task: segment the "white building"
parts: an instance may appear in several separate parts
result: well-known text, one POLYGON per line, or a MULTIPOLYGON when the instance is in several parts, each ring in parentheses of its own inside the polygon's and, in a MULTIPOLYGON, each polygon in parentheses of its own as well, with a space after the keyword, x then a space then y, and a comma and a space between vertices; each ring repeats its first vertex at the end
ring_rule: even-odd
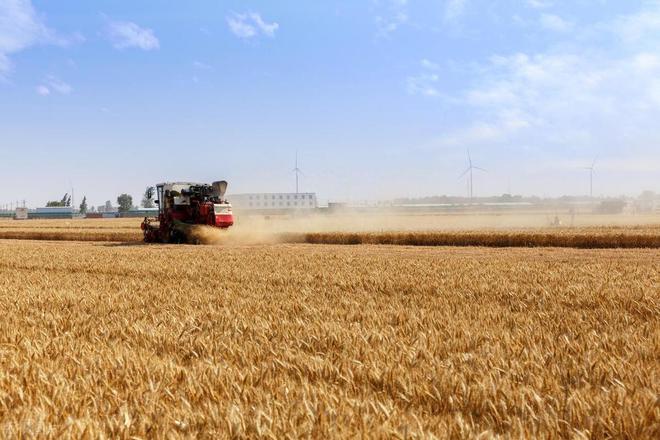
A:
POLYGON ((228 195, 228 200, 232 205, 235 210, 308 210, 317 208, 317 199, 315 193, 249 193, 245 194, 238 194, 228 195))

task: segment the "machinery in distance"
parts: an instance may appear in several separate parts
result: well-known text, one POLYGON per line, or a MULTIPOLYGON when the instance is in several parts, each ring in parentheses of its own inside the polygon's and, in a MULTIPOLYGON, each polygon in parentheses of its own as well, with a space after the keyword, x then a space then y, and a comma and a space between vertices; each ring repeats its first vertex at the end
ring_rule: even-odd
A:
POLYGON ((211 184, 184 182, 173 182, 156 184, 156 191, 158 210, 158 217, 146 217, 142 223, 141 228, 144 234, 144 241, 150 243, 184 243, 189 241, 189 232, 194 225, 203 225, 225 229, 231 227, 234 222, 231 204, 226 200, 225 196, 227 185, 227 181, 216 181, 211 184))

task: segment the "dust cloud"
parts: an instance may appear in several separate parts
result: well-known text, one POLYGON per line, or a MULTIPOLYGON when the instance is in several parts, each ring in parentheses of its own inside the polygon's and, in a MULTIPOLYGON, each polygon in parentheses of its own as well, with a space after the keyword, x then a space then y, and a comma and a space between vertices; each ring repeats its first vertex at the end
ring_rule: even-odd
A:
POLYGON ((364 213, 347 211, 342 213, 301 215, 254 215, 236 214, 234 226, 226 230, 222 230, 208 226, 196 226, 188 233, 191 242, 200 244, 221 245, 247 245, 301 242, 305 233, 326 232, 392 232, 473 231, 558 228, 601 227, 610 227, 660 224, 660 215, 627 215, 573 214, 552 212, 462 213, 433 213, 429 214, 395 213, 390 215, 379 213, 364 213))
POLYGON ((225 230, 210 226, 200 225, 192 225, 187 234, 189 242, 197 244, 216 245, 226 245, 224 246, 239 245, 274 244, 286 242, 285 236, 274 231, 254 225, 247 227, 246 225, 233 227, 225 230))

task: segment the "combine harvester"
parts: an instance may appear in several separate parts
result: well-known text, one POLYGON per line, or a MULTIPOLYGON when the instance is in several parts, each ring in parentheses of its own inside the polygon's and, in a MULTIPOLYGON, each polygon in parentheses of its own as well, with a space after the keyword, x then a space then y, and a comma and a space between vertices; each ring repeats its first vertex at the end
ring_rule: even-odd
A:
POLYGON ((144 234, 144 241, 148 243, 178 243, 195 242, 191 234, 196 225, 202 225, 225 229, 229 228, 234 223, 231 205, 224 197, 227 187, 227 181, 217 181, 210 185, 206 184, 183 182, 161 183, 156 186, 158 211, 158 217, 154 218, 145 217, 141 227, 144 234))

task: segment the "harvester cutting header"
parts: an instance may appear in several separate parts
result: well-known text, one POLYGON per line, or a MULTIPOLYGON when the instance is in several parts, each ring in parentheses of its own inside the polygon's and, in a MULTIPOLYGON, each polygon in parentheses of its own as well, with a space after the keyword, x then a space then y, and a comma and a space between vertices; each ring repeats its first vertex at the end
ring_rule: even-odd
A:
POLYGON ((189 241, 189 233, 193 225, 205 225, 225 229, 234 224, 231 204, 225 198, 227 181, 217 181, 210 184, 179 182, 161 183, 156 186, 157 203, 159 212, 157 218, 145 217, 141 227, 144 233, 144 242, 180 243, 189 241))

